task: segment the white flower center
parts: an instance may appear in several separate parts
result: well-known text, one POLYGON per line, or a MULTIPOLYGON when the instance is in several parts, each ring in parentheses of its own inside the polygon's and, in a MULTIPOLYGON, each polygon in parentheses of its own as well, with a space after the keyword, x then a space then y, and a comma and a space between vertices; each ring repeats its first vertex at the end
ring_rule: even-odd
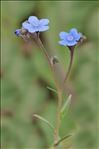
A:
POLYGON ((71 35, 68 35, 67 40, 69 41, 71 41, 75 38, 71 35))

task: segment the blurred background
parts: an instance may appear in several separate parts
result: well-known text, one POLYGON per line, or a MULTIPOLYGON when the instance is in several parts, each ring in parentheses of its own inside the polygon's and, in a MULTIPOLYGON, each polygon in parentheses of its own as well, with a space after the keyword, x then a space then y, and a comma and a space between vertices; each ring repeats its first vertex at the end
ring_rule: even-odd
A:
POLYGON ((94 2, 76 1, 2 1, 1 10, 1 69, 0 76, 2 81, 1 84, 1 114, 2 118, 1 133, 1 143, 2 149, 47 149, 53 142, 53 136, 52 132, 48 126, 42 122, 38 120, 33 119, 33 114, 36 113, 46 118, 55 126, 56 109, 57 101, 57 96, 46 88, 48 86, 55 88, 50 70, 44 56, 38 47, 34 43, 30 44, 25 43, 22 39, 15 36, 14 32, 16 29, 21 27, 22 22, 26 20, 29 16, 34 15, 40 18, 48 18, 50 21, 50 28, 47 32, 41 33, 41 38, 47 50, 50 55, 56 55, 59 57, 60 65, 61 69, 66 71, 69 63, 69 52, 68 48, 60 46, 58 43, 59 39, 59 32, 64 31, 68 31, 72 28, 75 27, 87 37, 86 41, 75 49, 75 54, 73 63, 72 70, 68 79, 67 84, 67 88, 66 93, 71 93, 73 94, 71 107, 68 113, 64 119, 60 131, 60 136, 64 136, 65 134, 74 133, 73 137, 64 142, 64 149, 70 148, 75 149, 99 149, 97 138, 98 130, 98 111, 97 98, 98 94, 97 85, 97 80, 98 74, 97 70, 98 40, 99 36, 98 32, 99 16, 99 2, 93 1, 94 2))

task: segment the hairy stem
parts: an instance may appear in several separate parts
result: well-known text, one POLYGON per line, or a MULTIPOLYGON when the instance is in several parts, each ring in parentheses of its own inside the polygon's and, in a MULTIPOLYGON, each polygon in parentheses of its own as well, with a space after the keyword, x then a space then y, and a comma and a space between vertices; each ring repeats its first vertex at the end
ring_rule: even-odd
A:
MULTIPOLYGON (((59 82, 57 81, 56 74, 54 69, 53 64, 51 61, 49 56, 44 46, 43 45, 43 44, 40 39, 39 37, 37 40, 37 42, 38 44, 45 56, 49 64, 51 71, 52 72, 55 83, 57 90, 58 100, 57 115, 56 126, 55 130, 54 134, 55 132, 54 140, 56 143, 59 139, 59 134, 60 120, 60 113, 62 102, 62 93, 61 89, 59 85, 59 82)), ((57 149, 57 146, 55 146, 54 149, 57 149)))

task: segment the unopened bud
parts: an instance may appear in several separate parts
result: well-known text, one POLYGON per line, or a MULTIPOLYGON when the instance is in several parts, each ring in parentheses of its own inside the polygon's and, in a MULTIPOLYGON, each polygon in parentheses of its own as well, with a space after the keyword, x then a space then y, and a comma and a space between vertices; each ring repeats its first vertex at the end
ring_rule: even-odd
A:
POLYGON ((59 60, 57 56, 55 56, 51 58, 51 62, 52 64, 59 63, 59 60))
POLYGON ((21 29, 17 29, 14 33, 17 35, 15 36, 20 36, 21 34, 21 29))
POLYGON ((81 34, 81 37, 79 41, 81 43, 85 41, 87 39, 85 35, 81 34))

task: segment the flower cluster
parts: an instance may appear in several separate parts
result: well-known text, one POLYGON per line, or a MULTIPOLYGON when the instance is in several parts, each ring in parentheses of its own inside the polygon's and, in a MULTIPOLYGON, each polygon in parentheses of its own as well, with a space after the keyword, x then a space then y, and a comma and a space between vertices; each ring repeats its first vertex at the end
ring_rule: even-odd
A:
MULTIPOLYGON (((49 20, 47 19, 39 19, 35 16, 30 16, 26 21, 22 23, 22 27, 21 29, 17 29, 15 32, 15 34, 18 36, 20 36, 24 39, 26 39, 30 37, 30 36, 40 32, 47 31, 49 28, 49 20)), ((59 44, 63 46, 68 46, 69 48, 73 47, 78 44, 78 43, 82 37, 83 37, 81 33, 78 33, 77 29, 73 28, 68 32, 70 33, 66 32, 60 32, 59 36, 60 38, 59 44)))
POLYGON ((27 19, 29 20, 26 20, 26 21, 22 23, 22 28, 21 29, 17 29, 15 32, 15 33, 17 36, 21 36, 22 35, 22 31, 24 30, 27 31, 27 32, 32 34, 33 33, 38 32, 42 32, 48 30, 49 28, 48 23, 49 25, 49 20, 47 19, 39 19, 35 16, 31 16, 27 19))

